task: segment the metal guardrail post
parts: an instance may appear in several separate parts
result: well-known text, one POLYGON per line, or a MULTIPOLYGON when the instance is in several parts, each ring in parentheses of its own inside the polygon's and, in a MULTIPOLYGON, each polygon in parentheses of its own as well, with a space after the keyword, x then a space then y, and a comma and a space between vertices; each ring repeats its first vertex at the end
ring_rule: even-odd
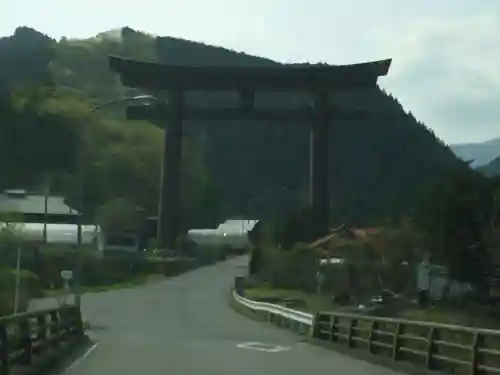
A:
POLYGON ((83 334, 84 332, 82 315, 80 306, 76 306, 75 309, 75 315, 77 330, 77 334, 83 334))
POLYGON ((338 317, 336 316, 332 316, 331 319, 330 332, 330 336, 332 341, 338 341, 338 338, 336 334, 338 331, 338 317))
POLYGON ((319 336, 319 330, 320 314, 321 313, 317 312, 314 314, 313 321, 310 331, 310 336, 313 338, 318 338, 319 336))
POLYGON ((352 348, 353 344, 353 329, 355 326, 355 321, 357 321, 353 318, 352 317, 349 321, 348 331, 347 346, 350 348, 352 348))
POLYGON ((1 326, 0 324, 0 344, 1 342, 0 350, 0 374, 3 375, 9 375, 10 370, 9 367, 9 344, 7 336, 7 331, 6 326, 2 324, 1 326))
POLYGON ((40 352, 43 353, 48 350, 46 346, 47 342, 47 323, 46 316, 44 313, 43 315, 39 315, 37 318, 37 323, 38 327, 37 338, 40 342, 41 343, 40 348, 40 352))
POLYGON ((236 292, 238 295, 243 297, 244 295, 244 282, 245 278, 243 277, 235 277, 234 283, 234 287, 236 292))
POLYGON ((394 361, 397 361, 399 358, 400 334, 401 336, 402 332, 402 325, 401 323, 397 323, 394 335, 393 348, 393 352, 392 356, 394 361))
POLYGON ((474 336, 472 345, 471 350, 471 363, 470 374, 473 375, 477 375, 479 372, 478 364, 479 360, 479 348, 481 344, 482 338, 480 333, 476 333, 474 336))
MULTIPOLYGON (((60 323, 59 316, 57 312, 58 311, 51 311, 50 314, 50 332, 51 336, 54 336, 59 335, 60 329, 60 323)), ((55 340, 51 342, 54 347, 58 346, 58 342, 59 341, 55 340)))
POLYGON ((370 327, 368 339, 368 351, 371 353, 373 353, 373 345, 375 333, 378 327, 378 325, 376 321, 372 321, 370 325, 370 327))
POLYGON ((435 327, 430 327, 428 337, 427 353, 426 358, 426 368, 428 369, 432 369, 433 367, 432 355, 433 355, 435 351, 434 342, 436 335, 436 331, 435 327))
POLYGON ((30 365, 32 362, 32 348, 31 333, 31 329, 29 323, 28 318, 22 318, 19 325, 20 330, 21 334, 21 340, 23 353, 21 357, 21 363, 24 365, 30 365))

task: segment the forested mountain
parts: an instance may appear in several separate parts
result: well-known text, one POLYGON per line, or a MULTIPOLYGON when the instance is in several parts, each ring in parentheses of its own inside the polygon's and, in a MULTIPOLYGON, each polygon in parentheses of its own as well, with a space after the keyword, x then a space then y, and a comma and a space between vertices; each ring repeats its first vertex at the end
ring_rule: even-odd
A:
POLYGON ((496 138, 484 142, 470 143, 466 143, 450 145, 450 147, 455 154, 462 159, 466 161, 471 161, 471 166, 475 168, 486 165, 487 164, 500 155, 500 138, 496 138))
MULTIPOLYGON (((30 29, 18 29, 14 36, 0 41, 0 65, 8 68, 0 71, 1 85, 53 83, 51 95, 42 99, 48 118, 45 123, 52 131, 46 131, 37 126, 37 135, 32 142, 42 149, 51 142, 62 142, 63 134, 74 131, 85 136, 88 164, 88 199, 101 203, 114 194, 120 194, 137 200, 151 210, 155 209, 161 147, 161 131, 150 123, 127 122, 123 120, 123 105, 104 107, 99 115, 87 113, 91 105, 122 96, 134 90, 124 88, 109 68, 108 58, 110 54, 146 60, 158 60, 183 64, 264 65, 277 63, 269 60, 199 43, 173 38, 155 38, 126 28, 121 30, 103 33, 92 39, 54 41, 30 29), (63 131, 56 129, 51 116, 64 117, 63 131), (77 130, 69 125, 73 118, 80 125, 77 130), (113 169, 100 172, 103 165, 113 169)), ((372 92, 356 91, 334 95, 333 100, 348 107, 373 110, 373 118, 366 122, 345 121, 332 123, 330 138, 331 213, 333 222, 366 224, 407 213, 411 211, 424 190, 435 180, 452 169, 468 168, 427 128, 402 108, 401 104, 389 94, 377 89, 372 92)), ((262 218, 304 203, 307 196, 309 168, 309 131, 307 123, 242 122, 229 123, 201 121, 186 124, 188 148, 184 163, 186 174, 192 181, 188 190, 198 199, 185 199, 197 224, 203 218, 230 215, 245 215, 262 218), (225 207, 220 202, 220 196, 225 200, 225 207)), ((74 159, 70 150, 57 149, 59 153, 50 160, 39 153, 33 158, 46 165, 33 167, 26 151, 32 132, 17 128, 22 145, 17 151, 25 160, 24 166, 7 154, 8 163, 24 170, 8 183, 23 181, 20 176, 31 183, 45 170, 75 170, 68 164, 74 159)), ((257 105, 288 107, 297 106, 308 100, 306 94, 258 94, 257 105)), ((232 102, 232 95, 193 93, 188 100, 220 105, 232 102)), ((2 120, 0 132, 5 132, 6 126, 2 120)))
POLYGON ((500 156, 493 160, 489 163, 478 168, 477 169, 478 171, 482 173, 486 176, 489 177, 493 177, 500 176, 500 156))
MULTIPOLYGON (((49 183, 52 192, 67 195, 72 204, 78 208, 77 194, 81 173, 84 195, 84 211, 88 220, 94 220, 97 209, 117 198, 122 198, 154 215, 158 205, 160 169, 163 146, 163 135, 161 129, 148 122, 127 122, 107 111, 107 106, 100 111, 93 111, 93 106, 105 98, 107 86, 109 97, 121 95, 124 91, 106 66, 107 54, 106 50, 99 51, 99 42, 56 42, 31 29, 19 28, 13 37, 0 39, 0 127, 0 190, 16 187, 37 190, 49 183), (86 76, 89 64, 94 66, 86 76), (68 62, 60 65, 58 58, 68 62), (92 90, 101 96, 92 96, 92 90), (91 60, 97 54, 96 61, 91 60)), ((187 225, 200 226, 215 225, 226 216, 218 195, 199 150, 187 138, 185 144, 183 206, 187 225)))

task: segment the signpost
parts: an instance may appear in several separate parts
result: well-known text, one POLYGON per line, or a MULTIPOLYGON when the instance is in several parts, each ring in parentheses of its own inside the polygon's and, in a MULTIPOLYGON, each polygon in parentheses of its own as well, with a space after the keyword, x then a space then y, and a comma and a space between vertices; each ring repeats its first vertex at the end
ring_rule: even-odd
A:
POLYGON ((61 274, 61 276, 66 282, 71 279, 73 278, 73 271, 69 270, 62 270, 60 274, 61 274))
POLYGON ((64 281, 64 289, 67 294, 69 294, 71 287, 70 289, 69 280, 71 280, 73 277, 73 271, 69 270, 62 270, 60 274, 61 276, 64 281))
POLYGON ((321 294, 322 286, 323 283, 325 279, 325 274, 320 271, 319 270, 316 274, 317 288, 317 294, 319 295, 321 294))

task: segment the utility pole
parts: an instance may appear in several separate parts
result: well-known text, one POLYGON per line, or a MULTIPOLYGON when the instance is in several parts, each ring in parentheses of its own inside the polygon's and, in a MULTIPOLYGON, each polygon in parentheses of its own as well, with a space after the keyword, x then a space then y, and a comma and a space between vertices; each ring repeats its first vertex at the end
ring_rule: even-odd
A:
POLYGON ((48 199, 50 192, 50 187, 47 181, 44 185, 44 216, 43 237, 43 243, 47 245, 47 232, 48 212, 48 199))
POLYGON ((498 206, 498 201, 500 197, 500 192, 494 192, 493 197, 493 212, 491 224, 493 233, 496 229, 497 220, 498 212, 497 214, 498 206))
POLYGON ((20 274, 21 252, 21 244, 16 240, 17 245, 16 248, 17 252, 16 257, 16 271, 14 299, 14 314, 16 314, 19 312, 20 286, 20 274))
POLYGON ((83 192, 84 160, 83 156, 84 152, 84 144, 82 139, 79 145, 77 153, 77 189, 78 209, 76 218, 77 220, 77 242, 76 247, 74 284, 75 292, 75 305, 79 307, 81 306, 81 278, 82 238, 82 225, 83 203, 83 192))

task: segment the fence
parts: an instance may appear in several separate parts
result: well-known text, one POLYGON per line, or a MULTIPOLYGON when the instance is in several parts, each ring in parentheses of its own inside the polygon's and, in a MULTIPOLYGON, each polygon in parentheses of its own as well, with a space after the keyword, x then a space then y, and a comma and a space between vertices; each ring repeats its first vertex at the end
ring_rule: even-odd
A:
POLYGON ((56 355, 69 344, 84 337, 82 322, 79 308, 74 306, 66 306, 59 308, 23 313, 0 318, 0 375, 9 375, 19 368, 25 368, 42 365, 45 359, 56 355))
POLYGON ((331 312, 320 312, 313 315, 272 304, 245 299, 233 291, 233 297, 236 302, 254 311, 268 314, 270 322, 278 320, 284 327, 309 326, 311 337, 343 345, 356 350, 365 350, 373 355, 385 357, 390 360, 407 362, 431 370, 439 370, 446 373, 475 375, 500 373, 500 331, 494 330, 407 320, 331 312))
POLYGON ((264 302, 253 301, 242 297, 233 290, 233 297, 235 301, 253 311, 263 313, 267 321, 278 325, 282 327, 291 329, 301 334, 308 333, 313 325, 313 315, 303 312, 291 309, 285 307, 264 302))

